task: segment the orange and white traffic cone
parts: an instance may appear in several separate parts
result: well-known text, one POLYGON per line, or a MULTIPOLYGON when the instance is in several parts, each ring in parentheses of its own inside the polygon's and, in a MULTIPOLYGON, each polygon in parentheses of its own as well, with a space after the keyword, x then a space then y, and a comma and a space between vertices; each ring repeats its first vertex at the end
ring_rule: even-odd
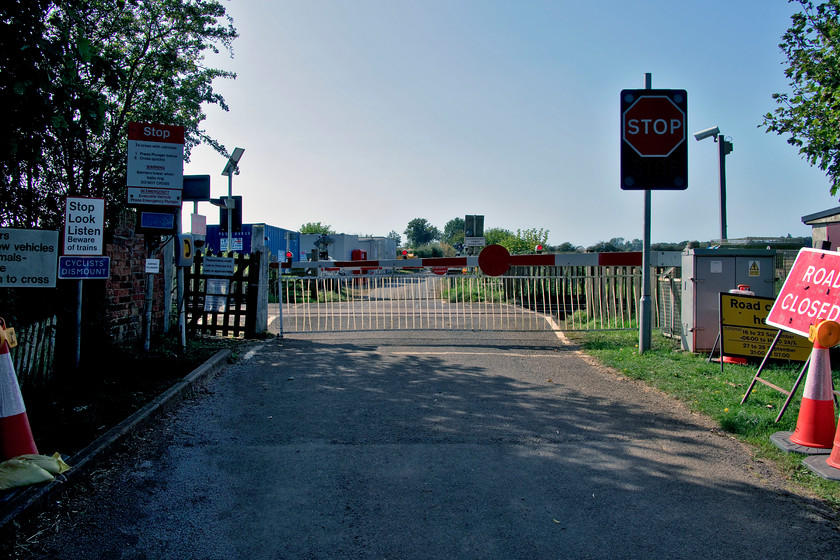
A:
POLYGON ((833 448, 830 455, 827 458, 825 455, 808 457, 802 462, 811 470, 824 478, 831 480, 840 481, 840 426, 834 436, 833 448))
POLYGON ((823 321, 815 327, 812 326, 809 338, 814 344, 796 427, 793 433, 779 432, 771 436, 771 440, 778 446, 785 450, 811 454, 825 454, 832 448, 834 435, 836 428, 829 349, 840 341, 840 324, 833 321, 823 321), (791 447, 785 447, 779 440, 789 439, 791 447))
POLYGON ((0 462, 25 454, 39 454, 33 439, 26 411, 10 354, 5 332, 5 324, 0 324, 0 462))

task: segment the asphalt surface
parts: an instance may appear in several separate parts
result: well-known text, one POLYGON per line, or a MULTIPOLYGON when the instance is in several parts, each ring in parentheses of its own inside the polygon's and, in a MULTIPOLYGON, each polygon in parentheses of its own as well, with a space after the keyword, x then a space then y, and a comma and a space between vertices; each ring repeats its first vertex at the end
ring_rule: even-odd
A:
POLYGON ((599 366, 551 333, 395 333, 290 336, 261 344, 207 385, 208 390, 188 401, 143 433, 144 446, 100 476, 95 495, 74 510, 72 524, 40 533, 29 557, 165 559, 302 559, 337 558, 386 559, 685 558, 836 558, 840 550, 837 520, 819 501, 795 493, 771 467, 753 459, 750 449, 717 431, 713 424, 665 396, 599 366))

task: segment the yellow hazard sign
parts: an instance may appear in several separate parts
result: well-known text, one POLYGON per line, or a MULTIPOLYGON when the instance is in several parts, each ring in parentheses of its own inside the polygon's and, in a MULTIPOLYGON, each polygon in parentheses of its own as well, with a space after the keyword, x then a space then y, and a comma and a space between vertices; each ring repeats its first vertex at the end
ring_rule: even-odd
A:
POLYGON ((749 261, 748 275, 751 277, 760 277, 760 262, 757 260, 749 261))
MULTIPOLYGON (((779 329, 767 325, 765 321, 774 302, 773 298, 735 294, 720 293, 721 343, 723 355, 751 358, 762 358, 766 355, 779 329)), ((770 358, 804 361, 810 356, 812 345, 806 338, 785 332, 776 343, 770 358)))

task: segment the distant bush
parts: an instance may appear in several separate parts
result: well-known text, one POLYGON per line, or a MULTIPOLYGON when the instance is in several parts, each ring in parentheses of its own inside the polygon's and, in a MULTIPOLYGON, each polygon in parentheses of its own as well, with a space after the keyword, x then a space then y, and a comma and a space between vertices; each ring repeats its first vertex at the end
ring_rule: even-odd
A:
POLYGON ((442 247, 436 243, 432 243, 434 244, 429 244, 418 247, 413 250, 414 255, 418 258, 444 257, 444 251, 442 247))

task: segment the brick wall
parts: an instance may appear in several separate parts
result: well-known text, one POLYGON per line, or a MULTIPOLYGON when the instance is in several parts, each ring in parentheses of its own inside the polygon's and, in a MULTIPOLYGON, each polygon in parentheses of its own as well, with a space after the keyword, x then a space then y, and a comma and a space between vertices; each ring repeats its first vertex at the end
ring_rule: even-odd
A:
MULTIPOLYGON (((145 244, 145 236, 134 231, 134 213, 127 213, 121 221, 106 238, 105 254, 111 258, 110 278, 104 282, 104 290, 100 322, 103 333, 111 343, 120 343, 142 340, 145 304, 146 285, 145 260, 149 257, 145 244)), ((153 296, 152 331, 153 336, 162 332, 164 323, 164 285, 163 268, 161 273, 152 275, 155 283, 153 296)), ((162 251, 156 250, 152 257, 162 259, 162 251)))

